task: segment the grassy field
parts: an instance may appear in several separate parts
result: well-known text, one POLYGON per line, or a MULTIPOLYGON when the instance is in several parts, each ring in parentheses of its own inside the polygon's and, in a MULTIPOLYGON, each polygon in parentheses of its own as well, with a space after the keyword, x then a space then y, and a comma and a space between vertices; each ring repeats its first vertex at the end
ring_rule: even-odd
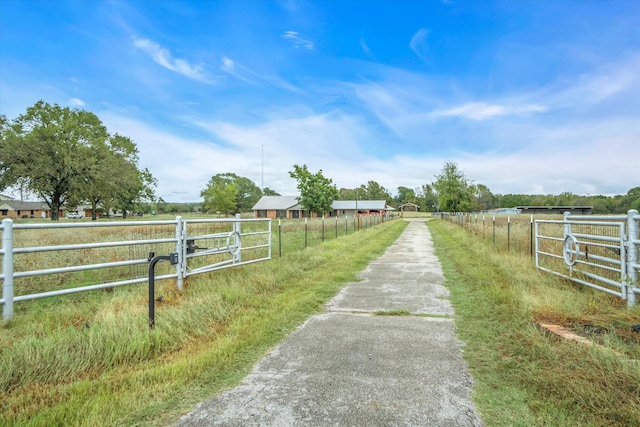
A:
MULTIPOLYGON (((150 332, 147 326, 147 294, 143 285, 22 303, 16 319, 0 329, 0 425, 50 426, 55 425, 167 425, 204 399, 238 383, 247 374, 255 362, 328 301, 345 283, 355 280, 357 274, 399 236, 407 223, 392 221, 354 233, 350 226, 343 235, 322 241, 316 238, 306 251, 302 233, 283 255, 270 261, 193 277, 181 294, 170 281, 160 283, 156 292, 165 299, 156 305, 156 329, 150 332)), ((640 322, 640 308, 626 309, 624 301, 535 270, 531 258, 495 245, 491 239, 446 221, 428 221, 456 311, 456 333, 465 344, 463 354, 476 382, 473 396, 486 426, 640 426, 640 335, 631 329, 640 322), (588 347, 552 336, 538 327, 537 323, 556 323, 584 335, 605 348, 588 347)))
POLYGON ((640 334, 633 331, 632 326, 640 323, 640 306, 628 311, 624 300, 583 287, 536 270, 531 260, 516 252, 496 251, 493 242, 446 221, 429 221, 429 226, 432 232, 438 255, 442 261, 456 314, 457 333, 465 343, 464 356, 476 381, 474 398, 487 426, 636 426, 640 425, 640 334), (602 345, 604 349, 581 345, 552 336, 539 328, 536 323, 552 323, 562 325, 602 345))
POLYGON ((119 288, 110 293, 99 291, 18 304, 20 311, 14 320, 0 329, 0 424, 36 426, 75 425, 167 425, 200 401, 239 382, 265 353, 311 315, 317 312, 346 282, 353 281, 367 263, 382 253, 399 235, 406 225, 405 221, 392 221, 315 246, 308 250, 296 250, 267 262, 249 265, 190 278, 184 292, 178 293, 169 281, 157 284, 156 295, 163 295, 163 302, 156 305, 156 329, 150 332, 147 322, 147 294, 145 285, 119 288))

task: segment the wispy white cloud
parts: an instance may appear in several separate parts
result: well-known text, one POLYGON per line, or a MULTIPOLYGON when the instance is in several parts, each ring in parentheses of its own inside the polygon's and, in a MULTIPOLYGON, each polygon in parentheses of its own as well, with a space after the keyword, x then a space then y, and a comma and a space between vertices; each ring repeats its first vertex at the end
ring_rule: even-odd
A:
POLYGON ((485 120, 500 116, 515 115, 520 115, 532 113, 538 113, 547 111, 547 107, 542 105, 533 104, 516 106, 507 106, 496 104, 490 104, 479 102, 474 103, 468 103, 461 106, 445 110, 436 111, 430 114, 431 117, 446 116, 457 116, 475 120, 485 120))
POLYGON ((255 75, 255 73, 253 73, 241 65, 237 63, 228 57, 224 56, 221 60, 222 64, 220 67, 221 70, 226 73, 244 81, 252 84, 256 84, 254 81, 245 76, 246 74, 255 75))
POLYGON ((71 98, 69 101, 69 102, 71 105, 80 106, 85 106, 85 102, 78 98, 71 98))
POLYGON ((310 50, 314 50, 314 44, 312 41, 306 40, 300 37, 298 32, 292 31, 285 31, 282 37, 289 41, 297 48, 302 48, 310 50))
POLYGON ((636 72, 640 67, 640 54, 636 54, 621 59, 617 61, 604 64, 590 72, 581 74, 576 76, 565 84, 557 83, 546 88, 541 91, 541 96, 546 96, 554 107, 562 108, 597 104, 616 97, 637 97, 640 92, 640 74, 636 72))
POLYGON ((366 55, 373 59, 374 58, 371 50, 367 44, 365 43, 364 39, 360 38, 359 43, 361 47, 366 55))
POLYGON ((169 50, 148 39, 134 38, 133 43, 134 46, 147 54, 153 59, 153 61, 165 68, 175 72, 191 79, 204 82, 210 82, 210 81, 201 65, 193 65, 184 59, 174 58, 169 50))
POLYGON ((303 93, 301 89, 293 85, 287 81, 276 75, 262 75, 255 72, 242 65, 226 56, 221 59, 221 64, 220 68, 223 72, 253 85, 260 86, 264 84, 272 85, 298 94, 303 93))
POLYGON ((411 49, 420 59, 425 60, 427 59, 426 53, 428 48, 427 40, 430 32, 431 31, 423 28, 415 33, 410 42, 409 46, 411 49))

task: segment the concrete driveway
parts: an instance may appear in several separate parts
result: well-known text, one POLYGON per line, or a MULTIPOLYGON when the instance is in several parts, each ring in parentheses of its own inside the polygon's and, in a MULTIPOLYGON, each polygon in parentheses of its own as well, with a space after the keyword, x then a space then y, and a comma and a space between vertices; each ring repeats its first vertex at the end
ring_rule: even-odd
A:
POLYGON ((482 426, 481 421, 470 398, 473 381, 461 356, 461 342, 455 337, 453 315, 440 263, 434 254, 430 233, 423 220, 410 220, 410 224, 393 245, 361 274, 362 281, 348 284, 326 307, 326 312, 312 317, 258 363, 241 385, 196 406, 192 411, 178 420, 177 426, 482 426), (382 311, 389 315, 373 315, 382 311))

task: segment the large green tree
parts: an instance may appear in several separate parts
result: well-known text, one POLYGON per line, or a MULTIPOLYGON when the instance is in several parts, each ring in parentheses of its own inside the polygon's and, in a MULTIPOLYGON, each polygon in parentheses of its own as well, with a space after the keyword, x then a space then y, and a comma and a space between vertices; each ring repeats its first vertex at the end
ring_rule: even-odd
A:
POLYGON ((93 154, 97 147, 105 143, 109 134, 96 115, 87 111, 57 106, 40 101, 11 122, 3 118, 1 122, 0 155, 0 190, 22 181, 50 207, 53 221, 58 219, 58 212, 69 196, 74 192, 79 191, 81 180, 90 175, 95 162, 93 154))
POLYGON ((321 170, 314 174, 309 171, 306 164, 302 166, 294 165, 293 170, 289 172, 289 175, 298 182, 297 187, 300 192, 298 199, 304 209, 317 213, 319 215, 323 215, 332 210, 333 201, 337 200, 339 196, 339 192, 331 179, 324 177, 321 170))
POLYGON ((89 111, 53 105, 40 101, 11 122, 4 117, 0 118, 0 190, 15 185, 24 186, 44 200, 51 209, 53 221, 58 219, 58 212, 65 203, 72 205, 87 202, 92 203, 94 220, 98 202, 106 205, 115 200, 126 210, 139 201, 152 199, 155 181, 148 170, 139 170, 137 163, 137 149, 131 139, 117 135, 110 135, 97 116, 89 111))
POLYGON ((495 207, 495 197, 486 185, 480 184, 470 185, 472 203, 473 201, 473 209, 481 211, 490 209, 495 207))
POLYGON ((436 176, 436 180, 433 185, 438 194, 438 200, 439 210, 453 212, 466 212, 472 209, 471 194, 469 190, 470 184, 463 171, 459 169, 457 163, 453 162, 446 162, 443 167, 440 174, 436 176))
POLYGON ((395 199, 398 206, 407 203, 414 203, 415 205, 416 199, 416 195, 414 190, 404 186, 399 186, 397 189, 397 195, 395 199))
POLYGON ((203 207, 205 211, 220 212, 224 213, 226 216, 237 211, 237 205, 238 189, 236 185, 232 183, 224 185, 213 185, 208 187, 200 193, 204 199, 203 207))
POLYGON ((94 155, 96 161, 93 166, 92 172, 83 179, 80 186, 78 198, 89 203, 92 208, 92 219, 96 219, 98 207, 107 204, 113 204, 122 210, 124 218, 128 210, 132 210, 133 206, 145 202, 152 202, 154 197, 153 189, 156 185, 156 181, 147 170, 139 170, 137 166, 138 160, 138 151, 132 139, 116 134, 109 137, 104 145, 96 148, 94 155))
MULTIPOLYGON (((201 195, 204 199, 204 205, 205 209, 227 213, 240 212, 249 212, 258 201, 262 195, 262 191, 248 178, 239 176, 234 173, 224 173, 213 176, 209 181, 206 188, 201 191, 201 195), (227 199, 233 195, 233 200, 227 199), (234 187, 228 189, 225 187, 234 187)), ((270 193, 276 193, 267 188, 270 193)))
POLYGON ((377 182, 371 180, 367 182, 366 187, 362 186, 366 189, 366 200, 384 200, 388 203, 391 203, 393 200, 388 190, 377 182))
POLYGON ((364 183, 358 187, 353 189, 341 188, 339 191, 339 200, 384 200, 388 203, 392 203, 393 199, 389 193, 385 188, 375 181, 368 181, 366 185, 364 183))
POLYGON ((262 192, 262 195, 265 196, 280 196, 280 194, 274 190, 270 189, 269 187, 265 187, 262 192))
POLYGON ((356 200, 356 196, 360 197, 359 196, 359 190, 358 192, 354 189, 340 188, 339 193, 339 200, 356 200))

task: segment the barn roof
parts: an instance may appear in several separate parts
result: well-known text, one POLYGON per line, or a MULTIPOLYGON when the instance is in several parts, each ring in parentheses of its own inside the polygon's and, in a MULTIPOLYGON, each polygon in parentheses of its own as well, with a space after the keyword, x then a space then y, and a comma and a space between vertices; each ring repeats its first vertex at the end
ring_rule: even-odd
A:
POLYGON ((298 201, 296 196, 264 196, 253 206, 252 210, 287 210, 291 209, 297 205, 298 201))
POLYGON ((358 210, 390 210, 386 205, 386 200, 358 200, 357 202, 354 200, 350 200, 348 201, 334 201, 332 207, 336 210, 355 210, 357 205, 358 210))

